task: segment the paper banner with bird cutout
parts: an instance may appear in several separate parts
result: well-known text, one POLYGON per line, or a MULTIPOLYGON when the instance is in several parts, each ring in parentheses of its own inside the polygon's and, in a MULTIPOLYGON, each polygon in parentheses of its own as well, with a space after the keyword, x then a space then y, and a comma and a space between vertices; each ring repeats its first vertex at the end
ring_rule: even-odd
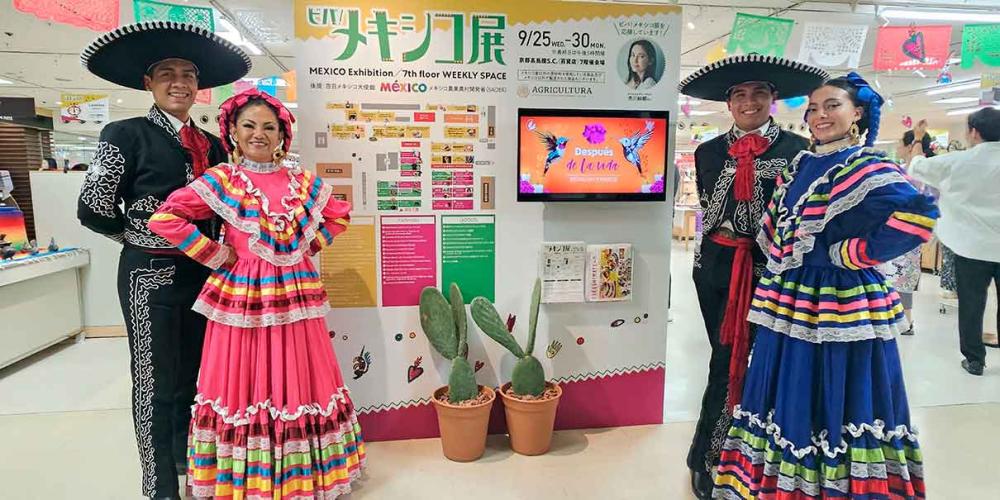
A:
POLYGON ((971 68, 977 60, 987 66, 1000 66, 1000 24, 969 24, 964 26, 962 37, 962 44, 961 67, 965 69, 971 68))
POLYGON ((794 20, 779 18, 737 13, 732 29, 727 49, 729 55, 756 53, 758 54, 782 57, 794 25, 794 20))
POLYGON ((879 28, 874 58, 874 69, 878 71, 899 70, 937 70, 943 68, 947 62, 950 53, 951 25, 932 25, 928 26, 888 26, 879 28))

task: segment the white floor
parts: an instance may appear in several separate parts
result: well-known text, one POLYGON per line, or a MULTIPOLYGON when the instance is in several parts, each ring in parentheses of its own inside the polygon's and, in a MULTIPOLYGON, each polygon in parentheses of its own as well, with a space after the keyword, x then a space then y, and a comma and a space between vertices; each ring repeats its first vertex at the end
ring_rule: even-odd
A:
MULTIPOLYGON (((691 254, 679 248, 673 252, 673 320, 668 331, 666 425, 558 433, 552 453, 542 457, 521 457, 510 452, 503 437, 492 436, 486 457, 473 464, 455 464, 442 459, 436 439, 370 444, 368 476, 350 499, 461 499, 474 495, 479 499, 689 499, 684 459, 705 381, 708 349, 690 278, 691 254)), ((82 343, 65 343, 0 372, 0 441, 5 447, 0 466, 1 499, 139 499, 138 466, 129 409, 130 389, 127 346, 124 339, 94 339, 82 343)), ((972 378, 960 369, 955 312, 938 314, 937 278, 926 276, 915 302, 916 337, 900 338, 914 423, 922 432, 930 498, 953 499, 1000 498, 996 450, 1000 449, 1000 434, 994 430, 1000 419, 1000 351, 990 350, 986 375, 972 378)))

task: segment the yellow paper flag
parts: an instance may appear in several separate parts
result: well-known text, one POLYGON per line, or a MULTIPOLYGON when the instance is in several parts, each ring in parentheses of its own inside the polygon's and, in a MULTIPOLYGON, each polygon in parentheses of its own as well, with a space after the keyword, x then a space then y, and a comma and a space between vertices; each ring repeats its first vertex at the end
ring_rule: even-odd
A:
POLYGON ((711 64, 724 58, 727 56, 727 50, 725 46, 721 43, 716 43, 709 51, 706 57, 706 63, 711 64))

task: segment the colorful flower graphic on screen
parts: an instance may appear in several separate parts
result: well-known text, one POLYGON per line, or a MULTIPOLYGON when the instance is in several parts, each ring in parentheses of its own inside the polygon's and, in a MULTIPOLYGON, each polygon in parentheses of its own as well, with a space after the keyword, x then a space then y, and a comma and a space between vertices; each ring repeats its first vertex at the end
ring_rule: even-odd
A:
POLYGON ((582 136, 591 144, 599 144, 604 142, 607 131, 605 127, 600 123, 595 123, 591 124, 585 125, 582 136))

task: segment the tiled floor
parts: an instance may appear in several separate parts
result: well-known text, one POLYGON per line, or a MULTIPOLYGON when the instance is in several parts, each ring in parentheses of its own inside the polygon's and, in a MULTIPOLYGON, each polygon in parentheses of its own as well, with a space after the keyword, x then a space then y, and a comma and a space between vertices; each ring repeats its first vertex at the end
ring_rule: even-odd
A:
MULTIPOLYGON (((674 250, 673 320, 668 337, 666 425, 557 433, 552 453, 541 457, 523 457, 510 453, 504 437, 491 436, 487 456, 472 464, 455 464, 443 459, 436 439, 370 444, 368 476, 350 498, 361 499, 540 499, 544 498, 601 499, 690 499, 684 460, 704 382, 707 348, 690 278, 691 254, 674 250)), ((129 409, 128 347, 123 339, 96 339, 77 344, 64 344, 0 372, 0 443, 5 444, 0 465, 0 499, 139 499, 139 473, 129 409)), ((991 364, 984 377, 969 377, 958 366, 956 313, 938 314, 936 278, 927 278, 916 300, 917 337, 900 339, 915 427, 920 428, 930 498, 953 500, 1000 498, 996 450, 1000 448, 1000 433, 995 432, 1000 416, 1000 351, 990 350, 991 364)))

